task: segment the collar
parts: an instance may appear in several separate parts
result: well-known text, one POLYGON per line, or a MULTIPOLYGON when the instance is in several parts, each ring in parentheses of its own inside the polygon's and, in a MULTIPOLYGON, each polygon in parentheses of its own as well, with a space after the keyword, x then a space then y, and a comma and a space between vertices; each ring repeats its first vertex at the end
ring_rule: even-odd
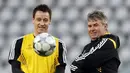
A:
POLYGON ((110 32, 106 32, 103 36, 101 36, 95 40, 91 40, 91 42, 95 42, 103 38, 108 37, 110 36, 108 35, 112 34, 110 32))

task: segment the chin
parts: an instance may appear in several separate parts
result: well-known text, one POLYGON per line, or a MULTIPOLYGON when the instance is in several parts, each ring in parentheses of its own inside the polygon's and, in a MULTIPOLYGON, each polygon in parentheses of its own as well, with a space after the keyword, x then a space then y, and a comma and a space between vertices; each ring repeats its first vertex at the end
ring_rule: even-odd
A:
POLYGON ((99 37, 94 36, 96 37, 91 37, 91 39, 97 39, 99 37))
POLYGON ((47 31, 39 31, 39 33, 47 33, 47 31))

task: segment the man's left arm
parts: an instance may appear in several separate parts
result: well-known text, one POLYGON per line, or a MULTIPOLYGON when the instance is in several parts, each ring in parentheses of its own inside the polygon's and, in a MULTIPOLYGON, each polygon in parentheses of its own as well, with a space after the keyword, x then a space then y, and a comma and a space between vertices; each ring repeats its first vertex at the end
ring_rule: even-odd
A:
POLYGON ((102 48, 100 44, 100 47, 99 45, 100 49, 98 49, 89 55, 86 59, 85 64, 86 64, 86 68, 89 68, 90 66, 94 67, 98 67, 104 63, 105 62, 113 58, 115 58, 115 57, 117 54, 117 49, 115 47, 116 43, 113 43, 113 40, 112 42, 109 38, 104 44, 103 46, 102 44, 102 48))
POLYGON ((66 61, 66 53, 67 53, 65 44, 60 40, 59 41, 59 52, 58 56, 59 54, 58 59, 59 64, 60 65, 56 66, 56 72, 54 73, 65 73, 66 61))

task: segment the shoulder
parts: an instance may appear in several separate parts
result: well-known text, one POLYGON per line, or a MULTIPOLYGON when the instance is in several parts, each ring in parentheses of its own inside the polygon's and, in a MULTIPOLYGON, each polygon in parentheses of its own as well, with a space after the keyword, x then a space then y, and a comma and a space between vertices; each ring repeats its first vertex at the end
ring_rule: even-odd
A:
POLYGON ((62 45, 65 49, 66 47, 66 46, 63 40, 62 40, 58 38, 53 36, 54 38, 58 40, 59 44, 60 45, 62 45))
POLYGON ((19 41, 23 39, 23 36, 16 38, 15 41, 19 41))
POLYGON ((59 43, 63 45, 64 47, 65 45, 64 40, 63 42, 60 38, 59 40, 59 43))
POLYGON ((22 37, 18 37, 14 39, 12 43, 10 48, 12 49, 16 49, 15 48, 22 45, 23 40, 24 36, 20 36, 22 37))
POLYGON ((15 44, 23 40, 23 36, 19 37, 15 39, 14 39, 12 44, 15 44))
POLYGON ((17 41, 22 41, 24 37, 31 36, 33 36, 33 33, 28 33, 30 34, 26 34, 22 36, 18 37, 15 39, 13 40, 16 41, 19 42, 17 41))
POLYGON ((60 38, 59 41, 59 45, 61 45, 66 52, 66 46, 64 42, 64 40, 63 42, 60 38))
POLYGON ((66 46, 63 40, 62 40, 58 38, 59 42, 59 47, 60 51, 61 49, 66 52, 67 52, 66 46))
POLYGON ((104 45, 104 46, 108 48, 112 48, 116 49, 119 48, 120 44, 120 41, 118 36, 111 34, 106 38, 104 38, 101 40, 107 39, 107 40, 104 45))
POLYGON ((66 50, 66 46, 64 42, 64 41, 54 36, 53 37, 57 40, 58 40, 59 45, 59 49, 61 49, 65 51, 68 51, 66 50))
POLYGON ((115 49, 119 48, 120 46, 120 40, 118 36, 116 35, 110 34, 110 37, 108 37, 109 43, 112 43, 115 49))
POLYGON ((107 38, 107 40, 105 44, 104 45, 105 47, 110 48, 116 48, 115 45, 115 43, 113 39, 107 38))

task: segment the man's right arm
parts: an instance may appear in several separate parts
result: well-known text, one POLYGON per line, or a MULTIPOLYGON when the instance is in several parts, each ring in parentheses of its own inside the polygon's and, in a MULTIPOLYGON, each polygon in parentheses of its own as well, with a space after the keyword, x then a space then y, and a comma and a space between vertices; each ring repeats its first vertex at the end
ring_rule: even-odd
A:
POLYGON ((20 39, 15 40, 12 45, 9 53, 8 62, 11 64, 12 68, 12 73, 24 73, 21 69, 21 63, 17 60, 19 57, 21 53, 21 49, 23 38, 18 38, 20 39))
POLYGON ((104 43, 103 45, 102 43, 102 48, 100 45, 101 48, 97 50, 92 53, 90 53, 92 54, 88 56, 85 60, 86 68, 88 67, 89 69, 90 66, 95 67, 96 67, 96 68, 100 66, 104 63, 112 59, 116 60, 118 64, 119 62, 119 60, 115 57, 118 56, 117 48, 119 48, 114 46, 118 46, 117 42, 115 41, 114 40, 112 41, 109 39, 105 42, 104 43), (114 41, 114 44, 113 42, 114 41))

